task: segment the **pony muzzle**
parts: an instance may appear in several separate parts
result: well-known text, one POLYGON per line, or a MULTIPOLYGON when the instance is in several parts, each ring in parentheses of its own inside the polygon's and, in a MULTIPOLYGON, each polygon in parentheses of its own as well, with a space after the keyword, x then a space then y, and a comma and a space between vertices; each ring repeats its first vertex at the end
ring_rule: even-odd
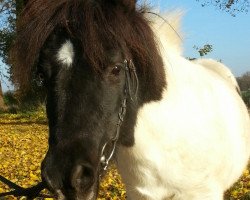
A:
POLYGON ((96 199, 98 188, 99 181, 99 177, 98 173, 95 168, 91 164, 86 162, 82 162, 71 167, 71 169, 65 173, 65 168, 58 168, 54 165, 49 165, 52 163, 47 162, 42 169, 42 173, 43 179, 47 184, 50 191, 55 194, 56 198, 60 200, 70 200, 74 199, 83 200, 92 200, 96 199))

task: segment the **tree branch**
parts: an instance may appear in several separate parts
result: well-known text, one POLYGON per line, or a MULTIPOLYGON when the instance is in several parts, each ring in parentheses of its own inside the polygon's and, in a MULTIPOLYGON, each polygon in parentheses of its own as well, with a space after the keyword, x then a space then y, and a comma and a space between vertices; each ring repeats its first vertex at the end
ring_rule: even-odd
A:
POLYGON ((230 9, 231 7, 235 2, 234 0, 228 0, 228 3, 226 4, 226 8, 230 9))

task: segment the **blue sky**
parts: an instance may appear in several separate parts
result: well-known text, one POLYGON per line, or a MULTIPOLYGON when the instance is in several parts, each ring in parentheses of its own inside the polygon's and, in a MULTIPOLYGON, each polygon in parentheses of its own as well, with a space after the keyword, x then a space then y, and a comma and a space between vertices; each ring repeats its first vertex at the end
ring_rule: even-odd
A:
POLYGON ((184 55, 187 57, 199 57, 198 52, 192 47, 195 45, 201 47, 206 43, 213 45, 213 52, 207 55, 206 57, 210 57, 223 62, 231 69, 235 76, 239 76, 248 71, 250 71, 250 13, 238 13, 234 18, 228 13, 224 12, 215 7, 211 6, 202 7, 200 3, 195 0, 183 0, 179 1, 171 0, 150 0, 151 6, 160 7, 161 11, 172 10, 180 8, 184 10, 185 14, 183 18, 182 29, 184 33, 184 55))
MULTIPOLYGON (((3 91, 5 91, 12 90, 13 88, 13 87, 9 81, 0 74, 0 79, 3 91)), ((7 75, 5 68, 5 66, 2 62, 0 57, 0 69, 1 73, 4 73, 4 75, 7 75)))
MULTIPOLYGON (((158 7, 162 11, 178 9, 182 9, 186 12, 183 18, 182 29, 185 35, 184 39, 184 56, 189 57, 199 57, 198 52, 193 47, 194 45, 201 47, 207 43, 213 45, 213 52, 205 56, 220 60, 228 66, 237 77, 250 70, 250 13, 238 13, 236 17, 233 17, 229 14, 211 6, 202 7, 200 3, 195 0, 183 0, 179 1, 173 0, 149 0, 151 5, 157 9, 158 7)), ((0 60, 0 70, 3 70, 3 65, 0 60)), ((3 83, 4 90, 7 90, 6 84, 3 83)))

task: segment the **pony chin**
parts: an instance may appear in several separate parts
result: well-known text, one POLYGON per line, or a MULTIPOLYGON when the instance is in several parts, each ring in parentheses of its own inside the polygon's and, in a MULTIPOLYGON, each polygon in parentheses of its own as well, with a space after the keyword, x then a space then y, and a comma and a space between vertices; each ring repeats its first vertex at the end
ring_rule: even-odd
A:
MULTIPOLYGON (((79 194, 78 193, 74 199, 79 200, 96 200, 97 198, 97 192, 93 191, 90 191, 89 194, 85 195, 79 194)), ((57 199, 60 200, 65 200, 67 199, 62 193, 59 189, 56 193, 57 193, 57 199)))
POLYGON ((90 190, 87 194, 83 194, 80 192, 76 194, 76 198, 74 199, 79 200, 95 200, 97 199, 98 189, 97 184, 95 184, 90 190))

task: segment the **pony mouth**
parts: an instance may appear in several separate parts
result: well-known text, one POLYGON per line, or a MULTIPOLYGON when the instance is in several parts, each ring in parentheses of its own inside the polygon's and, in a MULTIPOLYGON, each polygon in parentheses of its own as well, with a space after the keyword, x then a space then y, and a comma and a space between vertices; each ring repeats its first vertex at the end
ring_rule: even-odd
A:
POLYGON ((73 192, 70 194, 63 194, 65 193, 61 191, 63 190, 56 190, 56 199, 59 200, 96 200, 97 198, 97 196, 98 192, 96 191, 94 186, 87 192, 81 191, 77 191, 73 192))
POLYGON ((93 180, 93 184, 89 185, 86 189, 86 187, 75 187, 71 185, 63 185, 66 187, 57 187, 61 189, 58 189, 52 186, 52 182, 50 180, 46 179, 46 188, 53 194, 53 198, 57 199, 58 200, 96 200, 98 195, 99 183, 99 179, 97 178, 96 180, 96 177, 94 182, 93 180))

